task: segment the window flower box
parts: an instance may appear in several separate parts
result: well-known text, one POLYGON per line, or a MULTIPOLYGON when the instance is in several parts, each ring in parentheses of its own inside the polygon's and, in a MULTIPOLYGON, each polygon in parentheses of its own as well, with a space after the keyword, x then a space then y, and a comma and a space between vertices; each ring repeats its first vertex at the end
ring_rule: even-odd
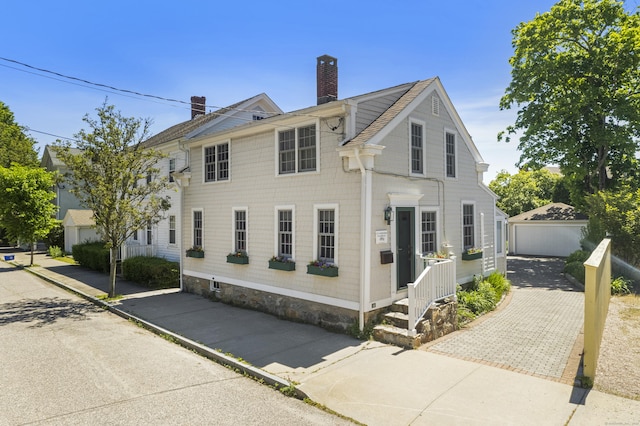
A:
POLYGON ((473 248, 474 249, 469 249, 466 251, 462 253, 462 260, 476 260, 482 258, 483 253, 481 249, 477 249, 473 248))
POLYGON ((249 262, 249 258, 246 253, 242 252, 237 252, 235 253, 231 253, 227 255, 227 263, 240 264, 248 264, 249 262))
POLYGON ((295 262, 289 258, 277 257, 275 256, 269 260, 269 269, 279 270, 284 271, 295 271, 295 262))
POLYGON ((338 277, 338 266, 321 261, 314 261, 307 265, 307 274, 317 275, 321 276, 330 277, 338 277))
POLYGON ((193 246, 195 247, 186 250, 186 257, 197 258, 204 258, 204 251, 201 247, 193 246))

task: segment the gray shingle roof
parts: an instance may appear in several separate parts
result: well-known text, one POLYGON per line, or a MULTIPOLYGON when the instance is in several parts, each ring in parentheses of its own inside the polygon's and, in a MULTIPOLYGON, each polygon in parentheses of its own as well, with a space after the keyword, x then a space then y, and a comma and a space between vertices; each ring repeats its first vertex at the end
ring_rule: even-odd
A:
POLYGON ((520 221, 561 221, 582 220, 586 220, 589 218, 582 213, 576 212, 574 207, 563 203, 551 203, 546 205, 510 218, 509 222, 520 221))

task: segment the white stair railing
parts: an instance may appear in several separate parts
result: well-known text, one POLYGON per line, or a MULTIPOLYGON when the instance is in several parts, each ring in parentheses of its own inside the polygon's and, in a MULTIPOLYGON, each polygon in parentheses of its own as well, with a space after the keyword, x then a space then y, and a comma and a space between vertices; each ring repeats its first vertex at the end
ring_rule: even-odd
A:
POLYGON ((409 305, 408 312, 409 317, 408 322, 410 335, 416 336, 416 325, 434 302, 441 300, 447 297, 455 296, 456 292, 456 276, 455 261, 450 259, 441 259, 443 260, 430 261, 415 282, 408 285, 408 301, 409 305))

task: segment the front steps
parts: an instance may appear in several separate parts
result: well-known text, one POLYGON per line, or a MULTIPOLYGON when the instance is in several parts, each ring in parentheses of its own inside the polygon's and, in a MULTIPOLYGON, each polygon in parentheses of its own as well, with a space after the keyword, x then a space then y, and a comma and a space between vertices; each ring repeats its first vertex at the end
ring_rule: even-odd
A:
POLYGON ((378 341, 410 349, 415 349, 425 343, 436 339, 457 330, 457 302, 451 298, 447 298, 432 305, 418 323, 416 327, 417 332, 415 336, 410 336, 408 321, 408 299, 405 298, 395 302, 391 307, 391 311, 384 315, 384 323, 376 326, 373 332, 374 339, 378 341))

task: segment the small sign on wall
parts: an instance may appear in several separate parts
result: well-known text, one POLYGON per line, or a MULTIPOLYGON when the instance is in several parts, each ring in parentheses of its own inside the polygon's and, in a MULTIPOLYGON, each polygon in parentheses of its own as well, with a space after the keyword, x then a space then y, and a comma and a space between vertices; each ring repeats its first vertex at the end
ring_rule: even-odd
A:
POLYGON ((376 244, 387 244, 388 242, 388 231, 386 230, 377 230, 376 233, 376 244))

